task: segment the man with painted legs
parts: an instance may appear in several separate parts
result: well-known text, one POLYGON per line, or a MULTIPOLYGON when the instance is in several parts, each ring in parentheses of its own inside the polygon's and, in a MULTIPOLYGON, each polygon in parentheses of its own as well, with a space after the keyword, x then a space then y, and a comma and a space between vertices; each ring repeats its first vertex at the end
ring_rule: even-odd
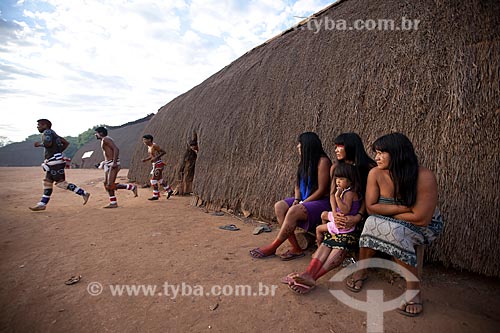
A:
POLYGON ((33 207, 28 207, 33 211, 41 211, 45 210, 53 191, 53 184, 55 183, 57 187, 71 191, 82 197, 84 206, 86 204, 90 196, 90 194, 83 189, 72 183, 68 183, 65 179, 65 169, 66 163, 63 157, 63 151, 69 146, 69 142, 62 137, 58 136, 51 128, 52 124, 48 119, 39 119, 37 122, 37 129, 42 135, 41 142, 34 142, 35 147, 45 147, 45 159, 42 166, 46 173, 45 179, 43 181, 43 195, 39 203, 33 207))
POLYGON ((119 149, 114 142, 112 138, 108 137, 108 132, 106 128, 102 127, 97 127, 95 130, 95 135, 98 140, 101 140, 101 146, 105 160, 101 163, 105 173, 104 186, 109 195, 109 204, 103 208, 118 208, 115 190, 124 189, 133 191, 135 197, 138 197, 137 186, 133 184, 120 184, 115 182, 119 171, 121 168, 119 158, 119 149))
POLYGON ((148 148, 148 157, 141 160, 144 162, 151 161, 152 165, 151 177, 150 182, 153 188, 153 196, 147 200, 154 201, 159 200, 160 194, 159 189, 159 185, 163 186, 164 190, 167 194, 167 200, 172 195, 173 191, 169 184, 163 179, 163 171, 165 165, 161 158, 166 152, 157 144, 153 142, 153 136, 149 134, 143 135, 143 142, 148 148))

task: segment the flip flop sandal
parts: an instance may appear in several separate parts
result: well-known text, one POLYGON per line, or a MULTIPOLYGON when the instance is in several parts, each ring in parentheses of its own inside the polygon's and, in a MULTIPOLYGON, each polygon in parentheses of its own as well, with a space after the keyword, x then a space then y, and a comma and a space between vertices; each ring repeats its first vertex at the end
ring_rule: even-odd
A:
POLYGON ((214 212, 209 215, 218 216, 224 216, 224 213, 219 211, 220 212, 214 212))
POLYGON ((300 274, 295 272, 288 274, 288 275, 281 278, 280 282, 284 284, 291 284, 295 283, 295 280, 293 278, 294 276, 298 276, 300 274))
POLYGON ((396 308, 397 312, 403 315, 410 317, 416 317, 420 315, 423 311, 423 305, 421 302, 405 302, 404 305, 404 310, 400 308, 396 308), (421 311, 417 313, 413 313, 406 311, 407 306, 409 306, 410 305, 420 305, 422 308, 422 310, 421 311))
POLYGON ((363 282, 368 279, 367 278, 367 277, 354 280, 355 279, 351 277, 350 281, 352 282, 352 286, 349 286, 346 282, 346 288, 353 292, 358 293, 362 290, 363 285, 362 284, 360 288, 356 288, 356 283, 361 282, 359 281, 363 282))
POLYGON ((267 225, 261 225, 263 226, 259 226, 254 229, 253 232, 254 235, 257 235, 263 232, 270 232, 273 230, 267 225))
POLYGON ((66 281, 65 282, 66 285, 72 285, 77 283, 81 280, 82 276, 80 275, 76 276, 72 276, 66 281))
POLYGON ((231 231, 236 231, 241 229, 237 227, 237 226, 233 224, 228 224, 230 225, 219 226, 219 229, 231 231))
POLYGON ((287 285, 289 286, 287 287, 295 293, 301 295, 306 294, 313 290, 316 286, 311 286, 295 282, 295 283, 287 285), (297 289, 293 288, 295 286, 301 288, 301 289, 297 289), (302 289, 302 291, 300 290, 302 289))
POLYGON ((259 259, 263 259, 270 258, 275 256, 275 253, 269 255, 265 255, 259 248, 257 248, 250 250, 249 253, 252 258, 259 259))
POLYGON ((288 261, 300 258, 305 256, 305 254, 304 252, 297 254, 293 253, 288 250, 284 254, 280 255, 280 259, 283 261, 288 261))

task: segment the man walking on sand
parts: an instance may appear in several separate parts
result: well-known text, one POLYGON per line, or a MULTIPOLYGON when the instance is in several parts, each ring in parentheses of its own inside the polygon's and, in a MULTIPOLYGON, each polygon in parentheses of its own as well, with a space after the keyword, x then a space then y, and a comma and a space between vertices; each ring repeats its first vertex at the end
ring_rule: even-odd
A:
POLYGON ((41 211, 45 210, 53 191, 53 184, 55 183, 57 187, 71 191, 82 197, 84 206, 86 204, 91 194, 76 185, 65 181, 65 169, 66 163, 63 157, 63 151, 69 146, 69 142, 62 137, 58 136, 51 128, 53 124, 47 119, 39 119, 37 122, 37 129, 42 135, 41 142, 35 142, 33 147, 44 147, 45 149, 43 168, 46 172, 46 175, 43 181, 43 195, 39 203, 33 207, 28 207, 33 211, 41 211))
POLYGON ((137 186, 133 184, 123 184, 115 183, 118 173, 121 168, 119 158, 119 149, 114 142, 112 138, 108 137, 108 132, 106 128, 102 127, 97 127, 95 130, 96 134, 95 135, 98 140, 101 140, 101 146, 105 160, 101 164, 103 167, 105 174, 104 185, 109 195, 110 203, 103 208, 118 208, 117 201, 115 194, 115 190, 120 189, 125 189, 133 191, 135 197, 137 197, 137 186))
POLYGON ((150 161, 152 162, 152 166, 151 177, 150 182, 153 188, 153 196, 147 200, 154 201, 159 199, 160 195, 159 188, 159 184, 163 185, 164 190, 167 194, 167 200, 172 195, 173 191, 171 187, 165 181, 162 176, 165 165, 161 158, 166 152, 157 144, 153 142, 153 136, 149 134, 143 135, 143 143, 148 147, 148 151, 149 157, 142 159, 143 162, 150 161))

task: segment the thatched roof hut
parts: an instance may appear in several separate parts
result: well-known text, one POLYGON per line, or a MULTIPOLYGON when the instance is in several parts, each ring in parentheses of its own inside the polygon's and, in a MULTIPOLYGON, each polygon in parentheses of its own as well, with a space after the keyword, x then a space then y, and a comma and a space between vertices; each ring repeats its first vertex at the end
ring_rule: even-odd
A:
MULTIPOLYGON (((108 136, 112 138, 120 151, 120 163, 122 168, 128 168, 137 143, 141 143, 144 130, 148 122, 153 117, 153 113, 143 118, 118 126, 108 126, 108 136)), ((93 140, 82 146, 75 154, 72 160, 73 167, 84 168, 93 168, 104 159, 101 147, 100 148, 101 141, 97 140, 93 140), (93 152, 89 158, 82 158, 86 152, 93 152)))
POLYGON ((29 141, 20 142, 12 143, 0 148, 0 167, 38 166, 43 162, 44 158, 44 153, 43 149, 37 148, 34 147, 33 142, 29 141))
MULTIPOLYGON (((394 131, 403 132, 413 141, 422 164, 436 172, 439 188, 439 205, 447 222, 444 233, 428 252, 428 258, 461 268, 488 275, 500 276, 500 159, 499 155, 500 125, 500 2, 493 0, 465 0, 379 1, 345 0, 335 4, 244 55, 194 88, 162 107, 145 128, 167 151, 166 161, 173 163, 180 158, 193 131, 197 133, 200 148, 194 182, 194 193, 213 205, 248 210, 260 218, 273 218, 273 202, 292 193, 293 177, 298 160, 295 148, 297 135, 306 130, 318 132, 328 153, 334 154, 333 138, 342 132, 357 131, 368 146, 379 136, 394 131), (357 19, 394 19, 397 26, 403 18, 420 21, 417 29, 388 31, 370 30, 351 30, 345 31, 321 29, 316 33, 307 28, 323 20, 346 20, 349 26, 357 19)), ((130 178, 146 181, 149 167, 140 163, 139 145, 131 162, 130 178)))

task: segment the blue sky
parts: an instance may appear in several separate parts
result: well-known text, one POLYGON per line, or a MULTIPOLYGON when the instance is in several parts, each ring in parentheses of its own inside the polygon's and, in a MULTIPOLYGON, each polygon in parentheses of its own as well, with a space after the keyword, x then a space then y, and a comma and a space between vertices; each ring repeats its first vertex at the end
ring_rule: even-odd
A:
POLYGON ((21 141, 29 135, 36 133, 36 119, 47 118, 53 122, 53 127, 59 134, 75 136, 97 124, 118 125, 144 117, 201 82, 251 49, 300 21, 300 17, 306 17, 334 2, 334 0, 252 0, 246 1, 224 0, 51 0, 32 1, 25 0, 1 0, 0 5, 0 108, 2 115, 0 126, 0 138, 5 137, 12 141, 21 141))

